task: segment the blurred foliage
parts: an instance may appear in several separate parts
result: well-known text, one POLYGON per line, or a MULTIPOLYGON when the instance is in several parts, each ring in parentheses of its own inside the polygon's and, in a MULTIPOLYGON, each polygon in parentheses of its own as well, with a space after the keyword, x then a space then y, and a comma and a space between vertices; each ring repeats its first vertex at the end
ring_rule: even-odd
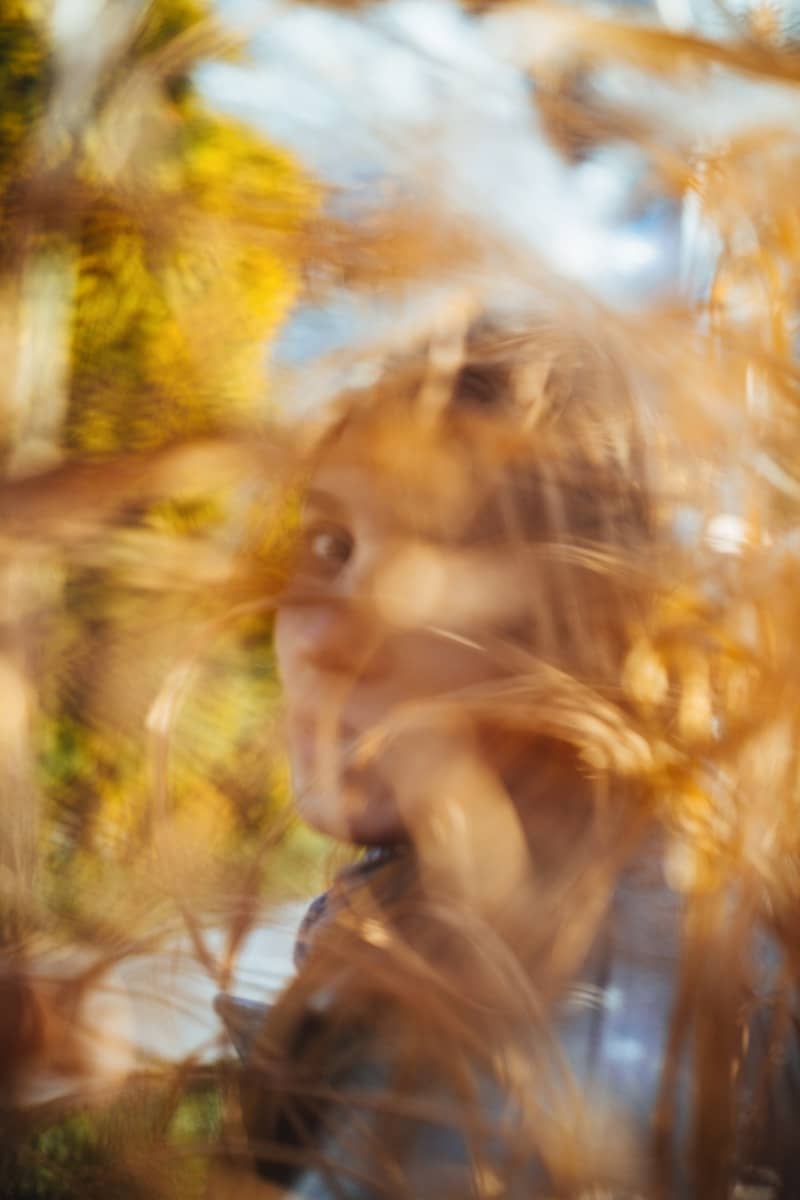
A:
MULTIPOLYGON (((6 250, 4 321, 17 328, 17 360, 9 346, 4 409, 8 466, 17 474, 57 458, 138 452, 255 420, 264 413, 266 340, 294 297, 296 272, 295 238, 315 202, 314 188, 289 159, 254 132, 209 110, 190 82, 195 59, 228 49, 206 6, 193 0, 155 0, 133 13, 112 3, 97 11, 90 54, 77 36, 47 23, 43 9, 22 1, 5 9, 2 25, 2 225, 6 250)), ((193 554, 208 537, 230 537, 231 504, 241 510, 243 498, 196 480, 189 495, 166 484, 166 494, 120 514, 89 566, 48 555, 36 567, 38 620, 46 619, 46 636, 33 636, 33 669, 42 704, 35 737, 50 859, 59 866, 57 896, 77 895, 67 883, 70 863, 94 856, 121 864, 146 824, 148 785, 143 729, 147 708, 187 639, 224 608, 226 596, 198 599, 193 554), (171 594, 177 576, 183 595, 171 594)), ((174 772, 177 791, 193 792, 197 810, 217 804, 227 842, 262 831, 274 792, 267 771, 254 768, 245 787, 240 768, 273 690, 268 621, 260 620, 255 636, 228 638, 208 754, 174 772), (219 790, 223 776, 247 793, 230 802, 219 790)))
POLYGON ((93 452, 146 446, 214 428, 249 414, 263 387, 264 340, 292 297, 290 266, 276 252, 270 235, 279 224, 287 228, 306 199, 291 165, 248 132, 207 115, 192 99, 183 99, 179 132, 171 138, 156 175, 151 201, 163 210, 144 219, 120 203, 98 180, 79 231, 80 262, 76 284, 73 338, 74 360, 66 434, 68 445, 93 452))
MULTIPOLYGON (((277 697, 269 611, 258 600, 262 582, 245 568, 244 592, 235 565, 282 507, 258 516, 265 482, 253 451, 246 466, 236 456, 270 409, 265 359, 269 340, 296 297, 303 230, 319 203, 318 189, 288 156, 251 129, 211 110, 192 82, 195 64, 238 52, 204 0, 159 0, 52 6, 33 0, 5 0, 0 17, 0 449, 4 516, 19 516, 13 488, 26 485, 35 513, 27 529, 4 535, 0 548, 0 910, 0 1014, 7 1025, 0 1068, 0 1194, 19 1198, 201 1196, 208 1142, 219 1126, 219 1093, 206 1076, 199 1086, 181 1065, 129 1083, 111 1104, 39 1109, 37 1087, 79 1095, 104 1069, 104 1029, 83 1031, 77 1012, 98 973, 164 935, 187 936, 203 970, 223 986, 240 941, 258 920, 265 901, 316 886, 321 843, 305 832, 286 832, 287 775, 274 730, 277 697), (192 679, 159 724, 159 696, 182 671, 192 679), (225 939, 219 958, 204 946, 209 925, 225 939), (250 601, 241 617, 228 618, 242 598, 250 601)), ((267 534, 266 555, 289 526, 267 534)))
POLYGON ((40 114, 49 84, 49 63, 45 42, 38 24, 33 20, 29 5, 22 0, 16 3, 6 2, 0 24, 0 195, 4 195, 13 178, 13 173, 34 121, 40 114))
MULTIPOLYGON (((309 231, 320 193, 290 159, 251 130, 209 110, 192 83, 192 67, 206 56, 237 53, 205 2, 100 3, 82 29, 54 32, 51 6, 32 0, 3 0, 0 35, 0 449, 15 520, 23 481, 30 518, 0 541, 0 931, 2 975, 67 945, 116 961, 152 934, 185 925, 203 968, 221 984, 264 899, 313 885, 322 850, 311 834, 282 831, 288 788, 279 735, 268 594, 275 587, 293 513, 269 477, 274 460, 253 471, 259 423, 269 406, 264 347, 299 292, 301 257, 314 252, 313 279, 367 290, 473 266, 496 231, 461 223, 415 196, 364 223, 328 220, 309 231), (215 958, 204 939, 209 927, 226 935, 215 958), (190 452, 200 438, 207 447, 203 462, 190 452)), ((661 113, 589 87, 594 74, 617 62, 681 87, 705 68, 792 82, 797 76, 797 54, 777 55, 756 40, 724 47, 572 6, 464 3, 464 8, 529 14, 538 52, 519 64, 536 79, 545 133, 568 160, 609 139, 629 139, 650 155, 648 184, 676 201, 692 194, 719 240, 709 300, 624 318, 615 330, 622 354, 664 382, 656 448, 673 467, 662 525, 667 526, 678 496, 698 514, 698 538, 659 566, 669 600, 634 632, 623 685, 654 758, 665 814, 688 850, 679 866, 691 887, 750 852, 753 872, 778 898, 777 837, 764 849, 757 793, 774 794, 775 825, 787 839, 784 802, 796 746, 796 540, 798 223, 792 181, 797 173, 796 131, 732 131, 708 149, 661 125, 661 113), (704 526, 746 452, 754 463, 736 501, 742 546, 721 565, 704 526), (789 712, 765 789, 762 755, 753 751, 750 777, 741 756, 789 712), (721 763, 738 780, 736 822, 720 822, 734 800, 719 785, 721 763), (553 13, 561 40, 538 36, 553 13), (537 53, 556 46, 546 71, 537 53)), ((36 1129, 17 1111, 2 1112, 0 1194, 18 1197, 201 1195, 204 1169, 193 1148, 217 1128, 219 1095, 185 1088, 180 1078, 160 1090, 126 1091, 102 1113, 52 1114, 36 1129)), ((22 1045, 13 1072, 38 1069, 37 1046, 22 1045)), ((499 252, 491 270, 512 275, 513 255, 499 252)), ((796 852, 786 869, 786 894, 796 894, 796 852)))
POLYGON ((175 1197, 185 1200, 206 1195, 206 1158, 213 1139, 219 1134, 222 1120, 221 1096, 214 1080, 206 1072, 187 1077, 181 1089, 169 1088, 153 1079, 143 1079, 130 1084, 109 1106, 59 1114, 42 1124, 31 1118, 17 1117, 12 1124, 5 1120, 3 1146, 0 1150, 0 1186, 4 1197, 20 1200, 90 1200, 112 1196, 125 1200, 155 1200, 159 1197, 175 1197))
POLYGON ((124 492, 160 447, 191 447, 200 435, 214 439, 204 461, 215 465, 232 435, 241 440, 268 411, 265 347, 296 295, 302 229, 318 203, 317 188, 288 157, 254 131, 209 109, 192 82, 193 67, 203 58, 236 52, 204 2, 179 0, 52 7, 30 0, 6 0, 0 18, 0 435, 6 489, 27 480, 50 504, 50 515, 1 545, 0 665, 8 718, 0 720, 2 825, 0 841, 0 941, 15 955, 34 938, 87 939, 109 947, 177 921, 189 902, 199 924, 245 911, 254 919, 265 894, 297 888, 320 856, 316 842, 301 834, 280 854, 266 855, 287 798, 286 774, 269 729, 277 697, 268 612, 225 624, 225 614, 241 596, 229 583, 244 517, 260 494, 251 479, 226 467, 223 483, 200 465, 175 474, 166 468, 146 494, 124 492), (147 718, 172 670, 189 656, 198 684, 159 733, 165 761, 164 794, 155 802, 153 734, 147 718), (63 482, 89 458, 96 474, 83 476, 80 512, 63 482), (54 532, 73 521, 79 531, 64 544, 54 532))

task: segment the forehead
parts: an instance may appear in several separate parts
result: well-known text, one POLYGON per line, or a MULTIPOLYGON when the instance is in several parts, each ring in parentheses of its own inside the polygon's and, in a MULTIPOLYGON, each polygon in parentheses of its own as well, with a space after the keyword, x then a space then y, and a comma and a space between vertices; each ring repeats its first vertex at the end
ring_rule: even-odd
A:
POLYGON ((363 515, 387 524, 444 537, 457 536, 472 523, 476 512, 491 491, 490 468, 480 463, 475 446, 453 430, 433 427, 418 419, 398 420, 385 418, 345 428, 321 450, 310 473, 306 492, 308 504, 351 516, 363 515))

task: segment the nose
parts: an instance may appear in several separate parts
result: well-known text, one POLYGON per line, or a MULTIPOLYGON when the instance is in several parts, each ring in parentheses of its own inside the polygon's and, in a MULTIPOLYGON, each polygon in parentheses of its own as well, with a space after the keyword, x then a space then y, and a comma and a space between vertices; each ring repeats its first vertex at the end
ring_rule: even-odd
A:
POLYGON ((387 669, 390 650, 387 631, 365 607, 351 600, 327 598, 326 600, 281 608, 276 617, 275 642, 279 666, 285 680, 298 668, 311 666, 322 672, 347 676, 374 677, 387 669))

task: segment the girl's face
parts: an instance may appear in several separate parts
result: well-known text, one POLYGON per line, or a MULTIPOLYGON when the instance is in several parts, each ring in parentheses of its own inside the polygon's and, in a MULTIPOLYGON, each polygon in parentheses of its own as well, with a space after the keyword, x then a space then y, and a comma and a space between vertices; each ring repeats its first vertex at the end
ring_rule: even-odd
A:
POLYGON ((360 436, 344 432, 311 478, 305 504, 301 561, 279 609, 276 625, 276 650, 286 698, 288 739, 295 793, 301 815, 316 827, 341 839, 368 844, 401 840, 408 837, 419 777, 448 757, 476 750, 476 732, 456 717, 458 702, 501 675, 492 641, 525 619, 524 553, 516 554, 490 535, 467 537, 467 526, 475 527, 475 488, 464 468, 446 448, 432 454, 407 430, 387 453, 368 454, 360 436))

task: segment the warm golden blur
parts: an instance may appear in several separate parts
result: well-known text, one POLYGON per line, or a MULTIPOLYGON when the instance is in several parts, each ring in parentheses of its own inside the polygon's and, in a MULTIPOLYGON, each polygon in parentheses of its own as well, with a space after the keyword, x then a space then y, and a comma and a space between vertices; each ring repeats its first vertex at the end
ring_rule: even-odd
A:
MULTIPOLYGON (((800 912, 800 494, 797 350, 800 245, 797 53, 761 20, 720 41, 563 5, 463 5, 512 44, 549 147, 564 165, 608 144, 637 150, 641 196, 658 196, 708 239, 707 285, 611 310, 476 212, 450 207, 417 143, 396 141, 419 186, 379 192, 369 216, 345 218, 303 168, 252 129, 214 112, 192 81, 197 62, 234 49, 202 0, 104 6, 88 37, 61 44, 46 5, 8 0, 0 17, 0 937, 0 1167, 21 1194, 203 1196, 206 1176, 176 1168, 218 1134, 222 1101, 204 1063, 221 1055, 209 994, 235 981, 240 952, 275 900, 314 890, 327 845, 289 821, 288 735, 302 812, 345 841, 409 838, 424 848, 419 877, 398 862, 376 897, 360 894, 321 950, 320 965, 279 1009, 270 1036, 289 1035, 325 970, 356 964, 350 1012, 419 1017, 411 1067, 426 1058, 455 1074, 477 1045, 501 1075, 521 1103, 519 1148, 538 1147, 563 1195, 583 1194, 576 1164, 594 1159, 607 1186, 645 1191, 633 1135, 604 1101, 561 1091, 547 1016, 588 946, 624 865, 647 840, 687 921, 680 998, 657 1119, 669 1130, 681 1049, 700 1046, 692 1166, 708 1197, 722 1194, 714 1155, 731 1141, 729 1110, 738 1068, 737 984, 759 970, 748 949, 766 929, 777 945, 779 1017, 798 982, 794 933, 800 912), (265 383, 264 347, 293 305, 348 296, 415 307, 421 314, 265 383), (295 668, 320 592, 319 561, 338 569, 348 554, 330 498, 375 548, 355 595, 335 590, 337 626, 322 669, 295 668), (144 992, 206 1021, 178 1067, 150 1048, 139 1011, 144 992), (372 381, 295 420, 297 391, 364 358, 372 381), (505 337, 472 320, 509 290, 525 320, 505 337), (290 624, 283 697, 273 657, 273 613, 280 596, 290 624), (80 1104, 119 1094, 119 1108, 95 1125, 80 1104), (511 1036, 523 1019, 542 1033, 529 1053, 511 1036), (536 839, 513 801, 524 774, 536 839), (208 990, 173 985, 174 959, 208 990), (394 660, 389 684, 374 681, 380 651, 394 660), (749 120, 727 119, 738 88, 749 120), (704 964, 731 987, 705 990, 704 964), (451 412, 454 383, 469 402, 451 412), (97 48, 89 70, 77 42, 97 48), (501 411, 484 404, 487 377, 501 411), (421 911, 433 921, 415 943, 421 911)), ((481 1110, 463 1076, 464 1119, 482 1145, 481 1110)), ((480 1194, 504 1194, 486 1166, 480 1194)), ((232 1119, 231 1159, 244 1153, 232 1119)))

